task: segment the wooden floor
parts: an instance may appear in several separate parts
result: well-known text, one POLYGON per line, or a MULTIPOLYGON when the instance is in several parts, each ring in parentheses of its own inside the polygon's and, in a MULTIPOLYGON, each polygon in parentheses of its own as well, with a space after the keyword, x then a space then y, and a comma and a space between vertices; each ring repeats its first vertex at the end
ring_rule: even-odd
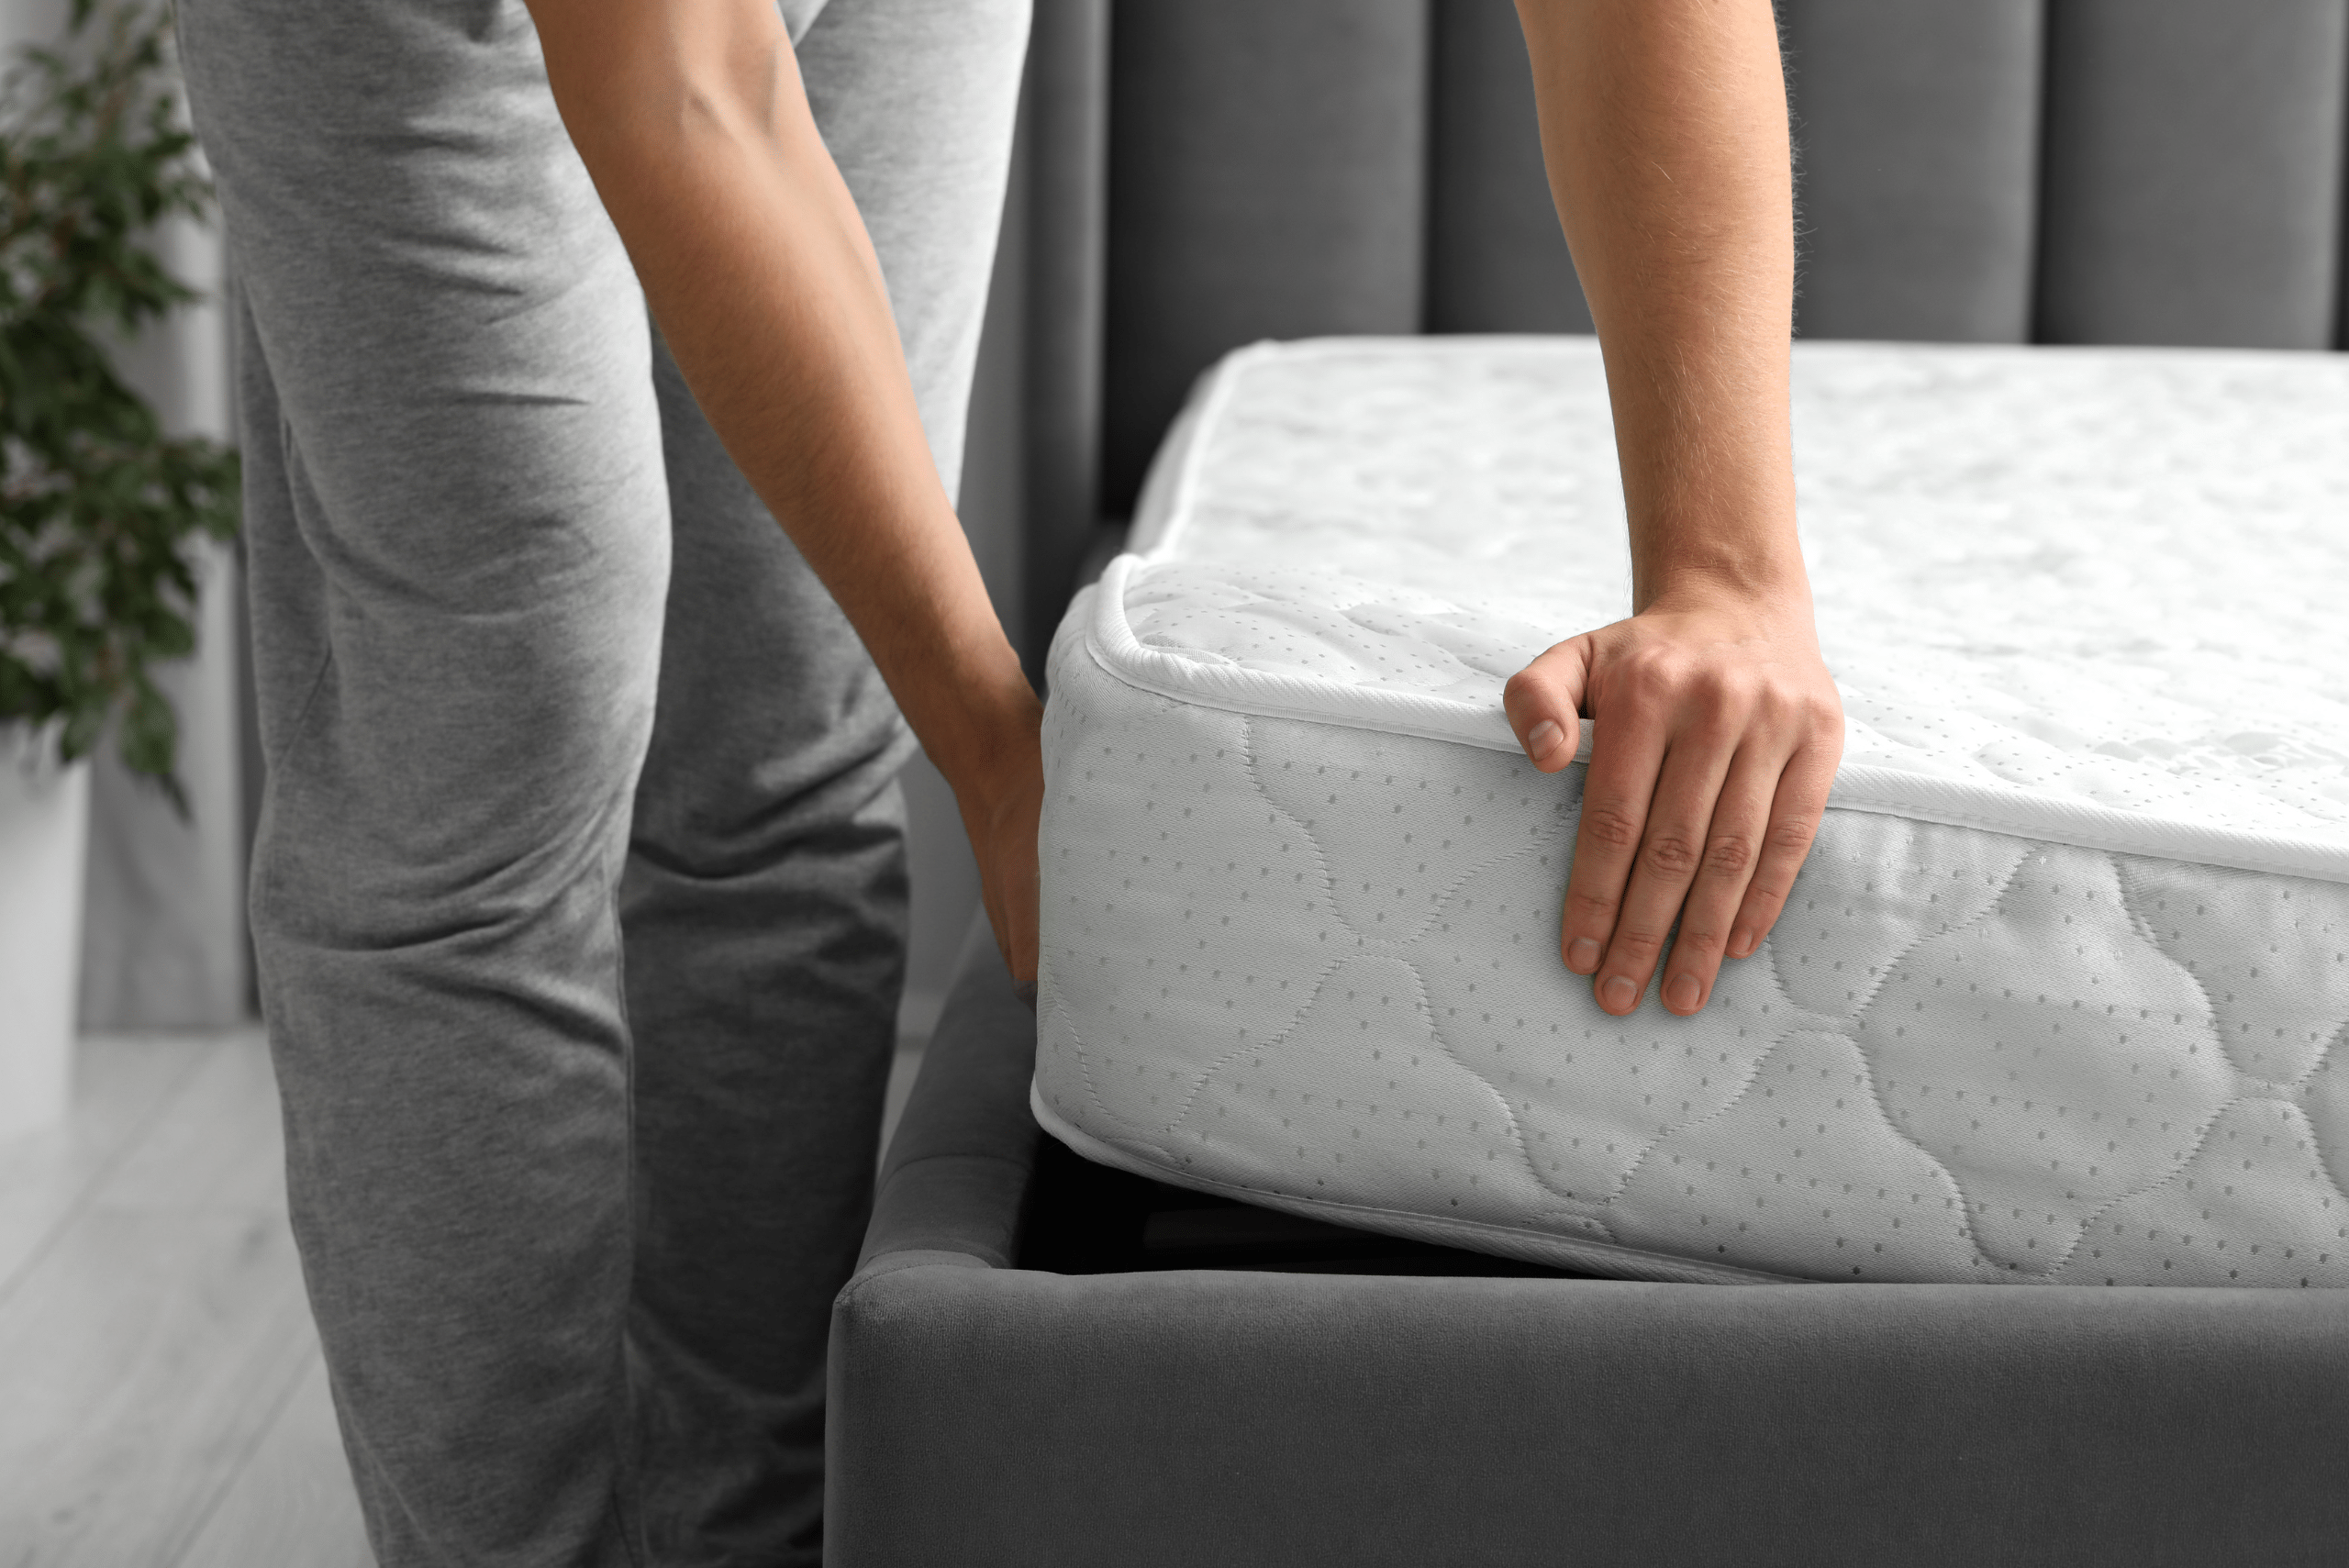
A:
POLYGON ((276 1095, 258 1030, 217 1037, 90 1039, 82 1045, 74 1116, 66 1129, 0 1146, 0 1568, 217 1568, 273 1564, 360 1568, 372 1562, 346 1472, 285 1216, 276 1095))
MULTIPOLYGON (((250 1030, 218 1037, 94 1038, 83 1042, 73 1119, 59 1132, 0 1142, 0 1568, 366 1568, 372 1564, 342 1455, 285 1215, 277 1101, 262 1035, 250 1030)), ((891 1091, 896 1110, 918 1056, 904 1052, 891 1091)))

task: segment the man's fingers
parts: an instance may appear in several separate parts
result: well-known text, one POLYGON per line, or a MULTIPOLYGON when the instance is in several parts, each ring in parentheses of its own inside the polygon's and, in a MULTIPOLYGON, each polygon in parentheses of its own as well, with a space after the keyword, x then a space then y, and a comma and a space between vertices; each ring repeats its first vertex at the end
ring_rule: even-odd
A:
POLYGON ((1664 734, 1657 726, 1620 722, 1602 731, 1587 770, 1562 920, 1561 953, 1567 969, 1580 975, 1597 974, 1614 937, 1625 891, 1646 829, 1648 815, 1664 758, 1664 734))
POLYGON ((1701 1010, 1709 1001, 1723 958, 1752 951, 1732 951, 1738 915, 1759 862, 1783 763, 1776 752, 1747 746, 1739 751, 1713 804, 1703 852, 1679 913, 1679 923, 1660 997, 1667 1010, 1687 1017, 1701 1010))
MULTIPOLYGON (((1734 754, 1735 735, 1698 732, 1676 736, 1664 758, 1612 935, 1595 984, 1595 995, 1603 1010, 1620 1016, 1633 1011, 1654 972, 1668 935, 1703 864, 1716 801, 1734 754)), ((1666 996, 1674 1011, 1694 1011, 1693 1001, 1666 996)))
POLYGON ((1516 739, 1537 766, 1552 773, 1569 764, 1581 734, 1594 735, 1560 924, 1560 955, 1569 972, 1590 977, 1599 1007, 1618 1017, 1632 1014, 1661 965, 1664 1007, 1685 1017, 1708 1004, 1723 960, 1753 953, 1778 917, 1820 824, 1841 750, 1840 704, 1801 614, 1781 627, 1701 606, 1651 612, 1556 644, 1507 683, 1503 703, 1516 739))
POLYGON ((1742 958, 1754 951, 1778 918, 1823 817, 1840 755, 1840 744, 1812 745, 1798 751, 1787 764, 1776 784, 1754 869, 1732 921, 1727 947, 1728 956, 1742 958))
POLYGON ((1503 690, 1504 709, 1515 734, 1530 760, 1544 773, 1555 773, 1572 762, 1580 743, 1579 717, 1587 678, 1589 644, 1586 637, 1579 637, 1553 646, 1508 680, 1503 690))
POLYGON ((1043 784, 1040 751, 1011 755, 1019 773, 1012 785, 994 801, 984 803, 957 796, 981 874, 981 900, 1015 991, 1033 1006, 1040 951, 1040 873, 1038 846, 1043 784))

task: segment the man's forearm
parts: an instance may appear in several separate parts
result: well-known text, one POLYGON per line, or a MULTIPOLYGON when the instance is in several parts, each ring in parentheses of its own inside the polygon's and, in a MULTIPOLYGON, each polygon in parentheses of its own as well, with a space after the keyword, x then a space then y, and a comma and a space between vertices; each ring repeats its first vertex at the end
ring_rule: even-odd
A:
POLYGON ((1558 208, 1603 345, 1623 480, 1634 572, 1633 617, 1556 644, 1508 682, 1503 703, 1530 759, 1548 772, 1569 766, 1583 717, 1596 727, 1559 930, 1565 967, 1590 976, 1601 1008, 1628 1015, 1662 964, 1664 1006, 1683 1016, 1702 1010, 1723 961, 1753 953, 1780 914, 1824 811, 1841 744, 1840 700, 1820 652, 1796 530, 1787 401, 1793 243, 1785 93, 1770 0, 1518 0, 1533 62, 1546 161, 1558 208))
POLYGON ((1775 22, 1769 0, 1519 0, 1534 66, 1546 163, 1568 241, 1604 347, 1631 528, 1635 608, 1684 586, 1803 591, 1795 536, 1786 390, 1794 252, 1786 106, 1775 22))
POLYGON ((674 10, 640 0, 591 0, 603 13, 584 22, 565 0, 540 0, 541 31, 558 103, 637 267, 656 318, 713 428, 853 623, 930 753, 961 793, 983 785, 1010 731, 1033 720, 1034 698, 1004 637, 930 455, 879 268, 851 197, 818 136, 774 6, 724 0, 674 10))

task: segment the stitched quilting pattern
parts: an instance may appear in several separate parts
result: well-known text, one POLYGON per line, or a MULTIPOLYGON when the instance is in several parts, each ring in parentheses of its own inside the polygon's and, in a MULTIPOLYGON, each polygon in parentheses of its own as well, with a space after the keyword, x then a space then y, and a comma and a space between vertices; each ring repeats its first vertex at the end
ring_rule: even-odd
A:
MULTIPOLYGON (((2349 1284, 2349 884, 2055 842, 1872 811, 1831 811, 1784 917, 1760 953, 1728 966, 1704 1015, 1607 1017, 1557 962, 1554 940, 1582 770, 1545 777, 1507 751, 1181 699, 1119 678, 1088 646, 1080 602, 1052 651, 1037 1106, 1050 1127, 1166 1178, 1526 1255, 1668 1275, 1693 1264, 1817 1279, 2349 1284)), ((2019 356, 1966 350, 1815 350, 1800 419, 1838 431, 1852 462, 1807 461, 1804 490, 1822 601, 1861 751, 1882 762, 2316 839, 2343 830, 2344 709, 2337 680, 2279 653, 2272 630, 2340 639, 2314 606, 2349 545, 2313 537, 2309 508, 2349 496, 2340 453, 2310 450, 2300 368, 2276 356, 2019 356), (2208 406, 2226 438, 2289 472, 2218 476, 2192 409, 2208 406), (2264 562, 2228 566, 2193 532, 2231 506, 2264 562), (2152 477, 2112 480, 2110 418, 2133 406, 2152 477), (2060 623, 2054 607, 2132 584, 2174 619, 2099 602, 2060 623), (2159 527, 2115 563, 2095 543, 2123 528, 2159 527), (2289 580, 2250 612, 2198 599, 2252 589, 2289 580), (1862 602, 1941 585, 1913 614, 1862 602), (1939 431, 1920 433, 1917 398, 1950 411, 1939 431)), ((1620 572, 1605 552, 1611 477, 1583 447, 1604 393, 1557 368, 1584 349, 1496 344, 1281 350, 1259 358, 1202 433, 1191 514, 1124 600, 1137 639, 1186 662, 1478 701, 1553 635, 1620 614, 1620 572)))
POLYGON ((2331 1062, 2348 1018, 2349 887, 2109 854, 1868 813, 1832 812, 1785 918, 1760 953, 1730 965, 1702 1016, 1609 1018, 1556 961, 1554 937, 1582 770, 1547 777, 1503 752, 1194 706, 1117 683, 1065 638, 1054 662, 1039 1095, 1054 1117, 1180 1181, 1438 1218, 1809 1278, 2349 1284, 2349 1206, 2331 1174, 2349 1130, 2349 1095, 2331 1062), (2252 969, 2286 981, 2254 1008, 2252 969))

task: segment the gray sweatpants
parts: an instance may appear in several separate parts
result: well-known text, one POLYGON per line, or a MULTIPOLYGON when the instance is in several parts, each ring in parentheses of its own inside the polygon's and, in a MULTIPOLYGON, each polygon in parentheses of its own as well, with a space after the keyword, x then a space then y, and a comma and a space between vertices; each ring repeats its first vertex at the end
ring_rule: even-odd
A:
MULTIPOLYGON (((896 774, 910 746, 889 696, 841 615, 725 456, 652 331, 630 266, 556 117, 528 15, 514 0, 182 0, 182 42, 195 120, 216 170, 241 292, 241 382, 250 595, 267 791, 251 890, 262 990, 284 1100, 293 1220, 374 1550, 385 1564, 814 1563, 818 1554, 826 1315, 861 1236, 902 964, 906 893, 896 774)), ((938 467, 952 482, 1005 178, 1026 0, 835 0, 786 6, 816 116, 878 245, 938 467)))

